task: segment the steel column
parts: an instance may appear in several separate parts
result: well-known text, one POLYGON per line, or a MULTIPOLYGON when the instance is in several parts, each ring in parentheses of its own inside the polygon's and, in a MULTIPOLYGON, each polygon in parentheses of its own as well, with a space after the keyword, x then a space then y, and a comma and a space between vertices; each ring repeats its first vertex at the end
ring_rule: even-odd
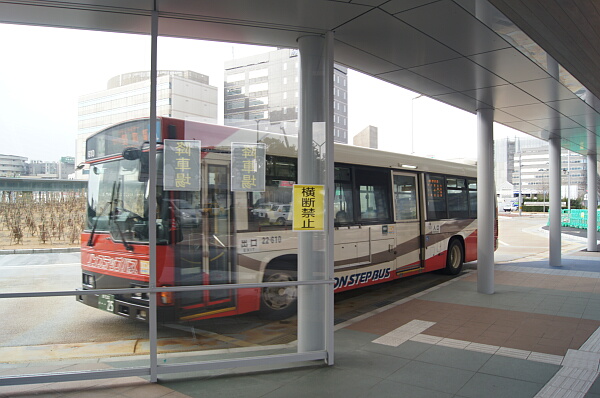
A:
MULTIPOLYGON (((328 93, 333 91, 333 64, 332 53, 328 47, 326 37, 315 35, 309 35, 298 38, 300 57, 300 118, 298 164, 298 183, 303 184, 327 184, 327 169, 333 170, 332 149, 328 150, 326 137, 332 134, 331 123, 326 123, 330 117, 331 97, 328 93), (331 165, 326 161, 330 159, 331 165)), ((328 319, 326 319, 328 298, 326 286, 299 286, 298 293, 298 352, 325 350, 328 319)), ((324 280, 330 277, 332 264, 328 262, 328 246, 334 246, 327 231, 300 231, 298 238, 298 281, 324 280)), ((331 214, 326 213, 325 224, 331 228, 331 214)), ((326 203, 332 200, 326 192, 326 203)), ((332 147, 332 140, 328 145, 332 147)))
POLYGON ((599 104, 596 98, 592 93, 588 91, 585 98, 586 103, 594 109, 589 109, 586 116, 588 152, 587 157, 587 191, 588 197, 587 206, 588 212, 587 235, 587 250, 591 252, 598 251, 597 232, 597 205, 598 201, 597 186, 597 139, 596 132, 598 129, 596 122, 596 114, 595 107, 599 104))
POLYGON ((561 266, 561 175, 561 140, 559 136, 553 135, 549 141, 549 199, 550 203, 549 208, 550 231, 549 238, 549 266, 561 266))
POLYGON ((477 200, 477 215, 478 219, 477 248, 478 257, 477 266, 478 273, 477 288, 478 293, 494 294, 494 225, 496 204, 494 177, 493 140, 493 132, 494 110, 490 108, 482 108, 477 110, 478 165, 477 170, 478 181, 477 200))

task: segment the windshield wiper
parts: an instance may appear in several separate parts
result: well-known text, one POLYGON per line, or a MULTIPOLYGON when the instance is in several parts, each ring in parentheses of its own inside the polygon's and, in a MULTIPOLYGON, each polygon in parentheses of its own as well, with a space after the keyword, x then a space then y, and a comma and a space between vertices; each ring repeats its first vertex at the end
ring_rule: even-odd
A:
POLYGON ((118 197, 121 184, 120 181, 117 186, 115 181, 115 183, 113 186, 113 194, 111 198, 111 219, 114 223, 115 227, 116 227, 125 249, 129 251, 133 251, 133 247, 127 242, 123 233, 116 219, 117 217, 117 211, 118 197), (114 208, 112 207, 114 203, 114 208), (116 189, 115 187, 116 184, 116 189))
POLYGON ((105 213, 106 209, 112 204, 108 201, 102 210, 99 215, 97 215, 92 229, 89 238, 87 242, 87 246, 93 247, 94 246, 93 241, 93 239, 100 217, 105 213))

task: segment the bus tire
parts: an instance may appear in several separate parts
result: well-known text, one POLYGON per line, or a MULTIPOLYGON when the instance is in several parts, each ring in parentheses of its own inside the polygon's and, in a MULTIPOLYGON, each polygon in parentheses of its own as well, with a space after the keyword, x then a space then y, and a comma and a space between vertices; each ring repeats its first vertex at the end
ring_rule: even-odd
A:
MULTIPOLYGON (((297 314, 297 286, 280 286, 278 287, 266 287, 261 289, 261 294, 259 314, 260 318, 268 320, 282 320, 297 314)), ((273 262, 265 271, 263 282, 276 282, 297 281, 297 270, 296 265, 289 262, 273 262)))
POLYGON ((459 239, 452 239, 449 244, 447 255, 445 273, 449 275, 457 275, 462 271, 464 259, 464 251, 462 243, 459 239))

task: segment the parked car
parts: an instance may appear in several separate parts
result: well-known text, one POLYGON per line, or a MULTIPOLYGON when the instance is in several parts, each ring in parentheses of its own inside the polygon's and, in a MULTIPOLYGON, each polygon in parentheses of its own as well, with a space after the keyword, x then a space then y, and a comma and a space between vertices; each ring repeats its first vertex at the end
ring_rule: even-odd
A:
POLYGON ((290 204, 274 204, 271 209, 267 211, 267 216, 271 224, 280 225, 292 225, 292 213, 290 204))
POLYGON ((267 216, 267 211, 271 209, 273 207, 273 203, 267 202, 269 203, 263 203, 256 206, 251 212, 255 217, 264 218, 268 217, 267 216))
POLYGON ((171 203, 175 212, 175 214, 179 221, 182 226, 191 226, 195 227, 199 225, 202 215, 201 210, 193 207, 188 201, 181 199, 170 199, 171 203))

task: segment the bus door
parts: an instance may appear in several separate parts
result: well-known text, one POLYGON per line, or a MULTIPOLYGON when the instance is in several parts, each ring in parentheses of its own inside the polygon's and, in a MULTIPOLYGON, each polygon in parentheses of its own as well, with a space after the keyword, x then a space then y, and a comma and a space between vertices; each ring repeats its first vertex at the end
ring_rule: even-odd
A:
POLYGON ((393 172, 394 220, 395 218, 397 268, 396 272, 398 276, 419 270, 423 267, 421 252, 422 242, 422 226, 418 201, 418 181, 417 174, 401 172, 393 172))
MULTIPOLYGON (((200 208, 197 227, 187 234, 194 235, 187 240, 193 242, 193 250, 186 250, 186 255, 198 263, 191 267, 186 267, 186 258, 181 258, 181 249, 178 263, 183 265, 179 270, 179 285, 200 284, 215 285, 232 283, 233 279, 231 266, 231 197, 229 183, 229 166, 225 164, 210 164, 203 161, 200 200, 200 208)), ((192 320, 199 317, 223 312, 227 312, 235 309, 234 295, 232 289, 200 291, 199 292, 181 293, 179 320, 192 320)), ((183 240, 179 245, 187 243, 183 240)), ((184 239, 186 233, 184 228, 184 239)))

